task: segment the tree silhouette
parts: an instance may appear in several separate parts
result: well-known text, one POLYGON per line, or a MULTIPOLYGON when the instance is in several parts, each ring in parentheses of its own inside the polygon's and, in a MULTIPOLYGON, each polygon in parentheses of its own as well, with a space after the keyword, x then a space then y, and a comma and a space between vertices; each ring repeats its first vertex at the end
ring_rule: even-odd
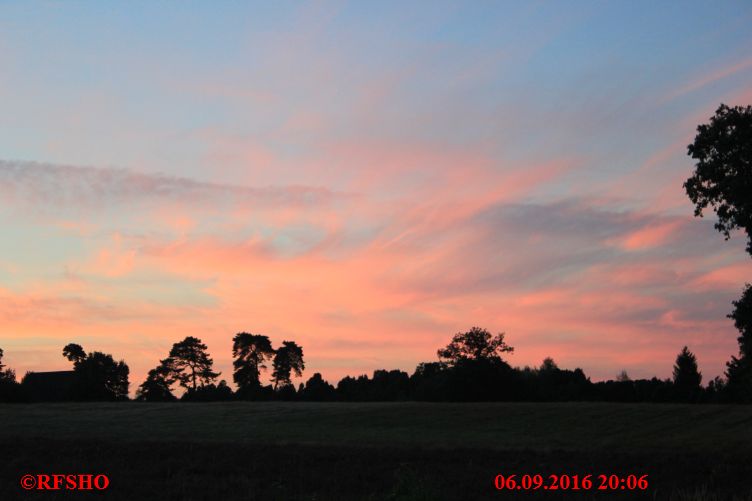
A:
POLYGON ((213 371, 213 361, 209 356, 207 352, 207 346, 199 339, 188 335, 183 341, 174 344, 169 354, 169 365, 173 376, 183 388, 195 390, 198 386, 202 386, 212 383, 221 374, 213 371))
POLYGON ((382 369, 374 371, 370 386, 369 396, 369 400, 380 401, 385 401, 406 400, 409 393, 409 375, 405 372, 398 370, 392 370, 388 371, 382 369))
POLYGON ((698 369, 696 357, 685 345, 678 355, 673 370, 673 382, 680 398, 685 399, 693 399, 701 389, 702 376, 698 369))
POLYGON ((136 400, 156 402, 173 401, 176 399, 171 390, 171 385, 174 381, 172 367, 172 360, 169 358, 161 361, 159 366, 149 371, 146 380, 142 383, 137 391, 136 396, 136 400))
POLYGON ((411 395, 418 400, 438 401, 447 400, 449 396, 446 390, 448 377, 447 365, 442 362, 425 362, 418 364, 413 374, 410 378, 411 388, 411 395))
POLYGON ((738 106, 731 108, 722 103, 708 124, 699 125, 694 142, 688 146, 688 155, 697 160, 695 173, 683 184, 687 194, 695 206, 695 216, 702 216, 704 208, 711 207, 719 217, 714 227, 728 239, 733 229, 743 229, 747 235, 747 252, 752 255, 752 106, 738 106))
POLYGON ((470 360, 484 360, 491 361, 496 360, 501 361, 501 353, 513 352, 513 348, 505 343, 504 339, 505 333, 500 333, 495 336, 485 329, 477 327, 472 327, 469 331, 456 334, 449 345, 442 349, 438 349, 438 357, 450 365, 456 365, 460 362, 470 360))
POLYGON ((194 390, 190 389, 183 394, 180 401, 193 402, 227 401, 234 399, 234 394, 227 384, 225 380, 221 380, 218 385, 212 383, 201 386, 194 390))
POLYGON ((2 348, 0 348, 0 381, 12 382, 15 383, 16 379, 15 371, 11 369, 6 367, 2 362, 3 356, 4 356, 4 352, 2 348))
POLYGON ((0 347, 0 402, 19 402, 25 400, 21 386, 16 380, 16 375, 14 370, 6 367, 2 362, 4 354, 3 350, 0 347))
POLYGON ((728 381, 717 375, 714 379, 709 382, 706 391, 705 389, 706 401, 713 402, 728 402, 729 392, 727 389, 727 382, 728 381))
POLYGON ((111 355, 95 351, 87 355, 80 345, 72 343, 63 347, 63 356, 74 363, 74 371, 76 375, 76 382, 73 389, 73 398, 80 400, 127 400, 129 387, 129 369, 123 360, 116 362, 111 355))
POLYGON ((546 357, 543 362, 539 369, 540 372, 554 372, 560 370, 552 357, 546 357))
POLYGON ((291 384, 291 374, 300 377, 305 367, 302 348, 292 341, 284 341, 282 345, 276 352, 273 362, 273 367, 272 380, 274 384, 274 389, 277 390, 280 386, 286 386, 291 384))
POLYGON ((734 324, 741 334, 738 338, 739 348, 739 357, 732 356, 731 361, 727 363, 726 375, 728 380, 726 389, 731 392, 734 399, 746 402, 752 402, 752 285, 746 284, 741 298, 733 302, 734 310, 728 317, 734 320, 734 324))
POLYGON ((292 401, 297 399, 297 392, 293 384, 286 384, 282 383, 276 391, 275 396, 276 399, 284 401, 292 401))
POLYGON ((302 391, 298 392, 303 400, 318 401, 330 401, 336 399, 336 392, 333 386, 323 379, 322 375, 319 373, 315 373, 305 384, 302 391))
POLYGON ((234 369, 233 380, 237 384, 239 392, 243 392, 252 389, 256 389, 261 386, 260 379, 260 371, 266 368, 265 362, 273 357, 275 352, 268 337, 264 335, 256 335, 244 332, 235 335, 233 339, 233 355, 234 359, 233 364, 234 369))
POLYGON ((82 361, 87 357, 86 353, 80 345, 74 343, 70 343, 63 348, 63 356, 67 359, 72 362, 76 365, 82 361))
POLYGON ((350 376, 346 376, 339 381, 336 388, 337 394, 340 399, 344 401, 363 401, 367 400, 369 381, 368 377, 365 375, 361 375, 356 378, 350 376))
POLYGON ((752 358, 752 285, 746 283, 741 299, 733 302, 734 310, 728 317, 734 320, 734 324, 741 334, 738 338, 741 356, 747 358, 752 358))

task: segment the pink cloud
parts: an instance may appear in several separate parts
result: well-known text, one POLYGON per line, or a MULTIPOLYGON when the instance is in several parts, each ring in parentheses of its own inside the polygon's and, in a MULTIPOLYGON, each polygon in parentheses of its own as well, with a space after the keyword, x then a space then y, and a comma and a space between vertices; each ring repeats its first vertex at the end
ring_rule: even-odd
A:
POLYGON ((735 287, 741 290, 741 284, 752 279, 752 262, 747 261, 717 268, 707 273, 703 274, 694 280, 693 286, 717 290, 727 290, 735 287))
POLYGON ((95 259, 88 272, 108 277, 117 277, 125 275, 129 273, 134 269, 136 253, 135 249, 123 249, 122 237, 119 233, 115 233, 111 238, 110 244, 106 247, 99 250, 95 259))
POLYGON ((670 240, 673 235, 675 235, 685 222, 684 220, 676 220, 646 227, 633 232, 620 239, 620 244, 625 250, 636 251, 658 246, 666 244, 670 240))

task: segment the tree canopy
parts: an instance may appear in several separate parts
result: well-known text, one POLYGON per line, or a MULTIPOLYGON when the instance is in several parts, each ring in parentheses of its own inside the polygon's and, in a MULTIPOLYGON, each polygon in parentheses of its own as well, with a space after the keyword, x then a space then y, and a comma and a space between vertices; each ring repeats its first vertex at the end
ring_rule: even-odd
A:
POLYGON ((740 355, 746 357, 752 358, 752 285, 746 283, 742 296, 739 300, 733 301, 734 309, 732 313, 727 316, 734 320, 734 324, 741 334, 738 340, 740 348, 740 355))
POLYGON ((457 333, 446 347, 438 350, 438 357, 450 365, 454 365, 460 362, 469 360, 484 361, 502 361, 501 355, 504 353, 511 353, 514 349, 504 341, 505 333, 500 333, 494 336, 487 330, 478 327, 472 327, 469 331, 462 333, 457 333))
POLYGON ((336 399, 336 391, 334 387, 326 381, 325 381, 320 373, 315 373, 305 384, 303 390, 300 394, 303 400, 321 401, 328 401, 336 399))
POLYGON ((266 335, 256 335, 244 332, 235 335, 233 339, 233 348, 232 353, 234 358, 233 365, 234 369, 233 380, 237 384, 239 389, 244 390, 248 388, 256 388, 260 387, 260 371, 266 368, 265 362, 272 358, 275 353, 270 340, 266 335))
POLYGON ((123 360, 116 362, 111 355, 96 351, 87 354, 79 344, 71 343, 63 347, 63 356, 74 363, 74 371, 76 375, 76 382, 73 390, 73 398, 79 400, 127 400, 129 389, 129 368, 123 360))
POLYGON ((85 359, 87 355, 83 348, 79 345, 74 343, 68 343, 63 349, 63 356, 70 361, 74 363, 74 365, 79 363, 85 359))
POLYGON ((275 389, 281 386, 283 387, 291 384, 291 374, 295 373, 295 376, 300 377, 305 367, 302 348, 293 341, 284 341, 281 346, 276 352, 273 362, 273 368, 272 379, 275 389))
POLYGON ((730 107, 722 103, 708 124, 699 124, 694 142, 688 146, 688 154, 697 161, 694 174, 683 184, 687 194, 695 206, 695 216, 702 216, 704 209, 710 207, 715 211, 718 217, 715 227, 728 239, 732 230, 741 229, 747 233, 747 252, 752 255, 752 106, 742 106, 730 107))
POLYGON ((16 378, 14 369, 6 368, 2 361, 4 353, 1 347, 0 349, 0 381, 4 381, 15 382, 16 378))
POLYGON ((752 402, 752 285, 746 284, 741 298, 733 302, 734 310, 727 316, 734 320, 735 327, 739 330, 740 334, 738 338, 739 346, 739 357, 733 356, 727 364, 726 375, 728 379, 728 384, 727 388, 735 401, 752 402))
POLYGON ((174 344, 169 354, 169 358, 165 362, 169 367, 171 372, 180 385, 187 389, 196 390, 197 387, 206 385, 214 382, 218 377, 221 374, 213 371, 213 360, 209 355, 207 351, 207 346, 196 337, 188 336, 182 341, 174 344))
POLYGON ((685 345, 678 355, 673 370, 673 382, 679 390, 688 391, 697 391, 701 386, 702 376, 698 369, 696 357, 685 345))
POLYGON ((167 359, 161 361, 159 366, 149 371, 146 379, 140 386, 136 394, 136 399, 143 401, 173 401, 177 398, 172 394, 171 385, 174 381, 174 377, 172 373, 171 360, 167 359))

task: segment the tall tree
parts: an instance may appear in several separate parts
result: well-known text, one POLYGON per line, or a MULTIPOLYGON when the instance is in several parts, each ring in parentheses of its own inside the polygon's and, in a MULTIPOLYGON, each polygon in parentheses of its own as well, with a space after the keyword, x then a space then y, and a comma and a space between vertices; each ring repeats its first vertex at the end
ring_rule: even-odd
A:
MULTIPOLYGON (((747 235, 747 252, 752 256, 752 106, 729 107, 722 103, 708 124, 699 124, 694 142, 688 146, 688 154, 697 160, 695 172, 684 184, 687 194, 695 206, 695 216, 702 216, 703 210, 708 207, 714 210, 718 218, 714 227, 729 239, 732 230, 743 229, 747 235)), ((752 336, 749 329, 752 294, 748 285, 740 300, 734 302, 735 309, 730 316, 742 334, 739 338, 740 356, 732 358, 727 367, 728 384, 726 388, 736 400, 752 401, 752 336)))
POLYGON ((264 335, 256 335, 244 332, 235 335, 233 339, 233 355, 234 359, 233 364, 234 369, 233 380, 237 384, 239 391, 260 387, 260 371, 266 368, 265 362, 269 360, 274 356, 275 352, 268 337, 264 335))
POLYGON ((673 380, 674 384, 682 397, 690 397, 700 390, 701 386, 702 376, 698 369, 696 357, 685 345, 678 355, 673 370, 673 380))
POLYGON ((209 357, 206 345, 202 343, 200 339, 188 335, 183 341, 174 344, 169 354, 169 358, 174 376, 181 386, 187 389, 196 390, 197 387, 209 384, 216 380, 220 373, 213 371, 213 360, 209 357))
POLYGON ((275 391, 280 386, 286 386, 291 384, 291 374, 293 373, 298 377, 302 376, 302 373, 305 368, 302 348, 292 341, 284 341, 282 345, 276 352, 273 362, 273 368, 272 379, 275 391))
POLYGON ((470 360, 483 361, 502 361, 501 355, 504 353, 511 353, 514 349, 504 341, 505 333, 500 333, 494 336, 487 330, 479 327, 472 327, 469 331, 456 334, 448 345, 437 352, 440 359, 451 365, 455 365, 461 362, 470 360))
POLYGON ((741 229, 747 233, 747 252, 752 255, 752 106, 742 106, 730 107, 722 103, 708 124, 702 124, 697 127, 697 134, 693 143, 688 146, 688 154, 697 161, 695 173, 683 184, 687 194, 695 206, 695 216, 701 216, 705 208, 710 207, 716 212, 718 219, 714 226, 728 239, 732 230, 741 229))

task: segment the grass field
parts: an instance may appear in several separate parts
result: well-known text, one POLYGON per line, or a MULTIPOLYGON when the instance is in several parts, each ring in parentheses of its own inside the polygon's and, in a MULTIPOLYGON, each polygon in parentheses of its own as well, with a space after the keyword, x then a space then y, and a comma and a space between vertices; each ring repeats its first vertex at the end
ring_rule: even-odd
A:
POLYGON ((467 404, 393 403, 250 403, 160 404, 119 403, 115 404, 45 404, 0 406, 0 452, 4 458, 0 499, 55 498, 53 492, 33 493, 22 491, 17 482, 24 473, 93 472, 107 473, 112 482, 104 497, 120 499, 503 499, 517 498, 561 499, 562 492, 496 492, 493 481, 496 474, 649 474, 650 488, 646 493, 606 492, 568 492, 572 499, 646 498, 651 499, 752 499, 752 407, 739 406, 575 403, 489 403, 467 404))

